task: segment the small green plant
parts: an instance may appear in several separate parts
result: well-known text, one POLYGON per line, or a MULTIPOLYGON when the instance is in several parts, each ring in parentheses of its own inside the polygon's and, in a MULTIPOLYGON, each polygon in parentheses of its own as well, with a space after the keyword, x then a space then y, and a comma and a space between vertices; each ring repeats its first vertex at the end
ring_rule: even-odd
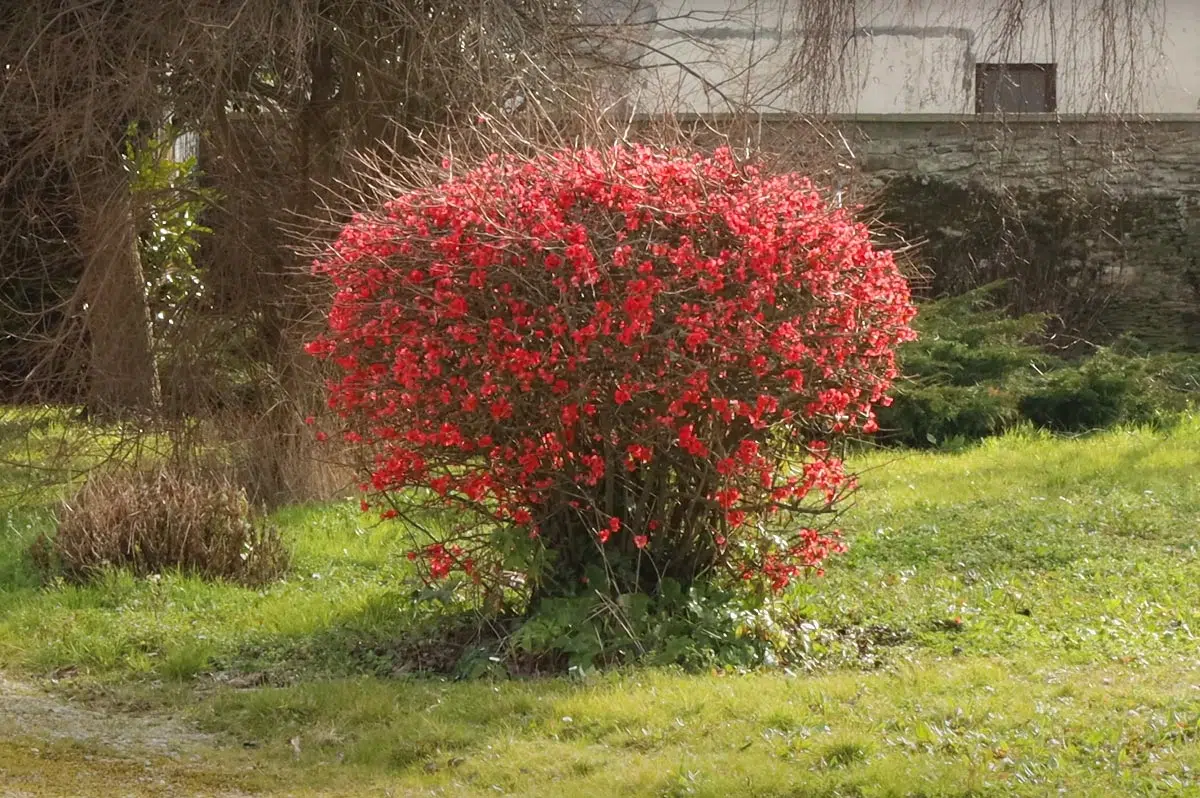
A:
POLYGON ((995 305, 994 298, 1003 283, 993 283, 961 295, 923 304, 915 324, 920 337, 900 347, 899 362, 904 379, 896 384, 892 406, 879 410, 880 439, 889 443, 913 446, 943 445, 954 440, 976 440, 999 433, 1019 421, 1019 390, 1013 383, 1031 369, 1031 364, 1045 364, 1047 357, 1029 341, 1043 329, 1044 317, 1035 314, 1013 319, 995 305))
POLYGON ((1104 428, 1120 423, 1154 423, 1164 416, 1182 412, 1194 398, 1200 385, 1200 357, 1182 355, 1146 357, 1127 356, 1112 350, 1102 350, 1080 364, 1062 368, 1045 374, 1026 391, 1019 401, 1020 415, 1039 426, 1061 432, 1078 432, 1104 428))
POLYGON ((1200 357, 1184 354, 1147 355, 1136 350, 1136 342, 1123 342, 1074 361, 1054 356, 1035 345, 1046 320, 1039 314, 1012 318, 992 302, 1000 282, 953 297, 923 304, 916 323, 921 338, 900 347, 899 358, 904 379, 897 383, 893 404, 878 413, 882 442, 907 446, 952 448, 998 434, 1024 424, 1056 432, 1081 432, 1125 424, 1156 423, 1188 408, 1200 393, 1200 357))
MULTIPOLYGON (((774 616, 771 598, 742 591, 725 590, 706 583, 684 587, 672 580, 664 580, 658 594, 627 593, 614 596, 603 587, 583 596, 543 600, 512 634, 511 647, 519 654, 545 656, 570 671, 586 672, 598 667, 620 664, 675 665, 687 668, 718 667, 751 668, 790 659, 793 640, 774 616)), ((595 574, 600 585, 604 575, 595 574)))
POLYGON ((154 136, 140 137, 131 132, 126 141, 125 161, 133 192, 140 202, 139 252, 146 281, 146 290, 154 324, 159 334, 178 323, 178 314, 187 303, 203 296, 204 286, 200 267, 194 257, 204 236, 213 231, 201 222, 204 212, 219 200, 218 193, 200 183, 201 175, 195 154, 177 158, 177 144, 191 140, 184 131, 168 128, 154 136))
POLYGON ((1005 283, 996 282, 960 295, 922 304, 915 326, 920 337, 900 348, 904 375, 938 384, 964 387, 1001 382, 1017 372, 1027 369, 1031 363, 1044 363, 1048 358, 1034 343, 1043 330, 1047 318, 1036 313, 1013 318, 994 298, 1005 283))
POLYGON ((868 748, 858 740, 839 740, 828 745, 823 752, 822 761, 830 768, 848 767, 866 759, 868 752, 868 748))

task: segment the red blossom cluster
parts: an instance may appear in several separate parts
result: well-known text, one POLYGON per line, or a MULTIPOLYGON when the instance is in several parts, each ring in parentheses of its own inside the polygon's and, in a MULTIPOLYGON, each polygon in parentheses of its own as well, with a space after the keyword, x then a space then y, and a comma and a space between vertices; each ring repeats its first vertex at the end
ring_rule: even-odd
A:
POLYGON ((419 550, 410 551, 406 557, 411 561, 423 560, 432 578, 439 579, 446 577, 454 570, 461 570, 468 575, 474 575, 474 562, 471 557, 465 556, 461 546, 454 545, 448 547, 440 543, 432 543, 419 550))
MULTIPOLYGON (((344 438, 373 452, 369 490, 391 496, 415 487, 523 530, 567 561, 583 534, 598 548, 657 558, 655 574, 729 564, 737 573, 762 574, 778 588, 841 545, 806 526, 786 535, 764 535, 762 521, 829 505, 852 483, 829 444, 849 434, 875 430, 874 412, 896 375, 893 348, 912 337, 910 292, 890 253, 872 247, 868 230, 796 175, 765 176, 724 149, 707 156, 635 146, 553 152, 530 158, 498 157, 441 184, 405 193, 373 214, 356 216, 315 268, 336 285, 327 334, 309 344, 308 352, 330 360, 339 374, 329 385, 329 406, 345 420, 344 438)), ((441 575, 466 558, 446 546, 426 556, 441 575)), ((486 545, 471 552, 474 563, 486 561, 486 545)))

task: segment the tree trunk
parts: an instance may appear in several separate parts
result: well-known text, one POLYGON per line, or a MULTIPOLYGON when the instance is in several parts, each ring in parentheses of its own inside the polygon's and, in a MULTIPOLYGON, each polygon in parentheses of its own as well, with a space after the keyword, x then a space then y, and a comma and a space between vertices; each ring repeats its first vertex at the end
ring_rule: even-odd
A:
MULTIPOLYGON (((331 470, 318 462, 312 433, 302 421, 309 412, 320 405, 322 383, 315 362, 303 352, 303 344, 315 332, 310 324, 313 278, 306 267, 287 252, 285 230, 277 220, 272 220, 273 234, 280 239, 272 274, 265 284, 267 292, 260 312, 259 337, 272 378, 271 388, 262 395, 267 404, 257 413, 253 492, 258 500, 270 505, 324 498, 330 494, 331 470)), ((321 35, 310 42, 308 65, 311 77, 309 96, 298 112, 293 130, 295 182, 283 202, 282 218, 307 218, 317 212, 319 187, 330 184, 336 172, 336 132, 329 117, 339 78, 330 43, 321 35)))
POLYGON ((116 153, 81 181, 82 201, 80 244, 84 261, 83 290, 86 326, 90 342, 88 404, 90 413, 111 416, 153 413, 159 406, 160 388, 151 335, 150 317, 144 278, 138 250, 137 229, 130 186, 116 153))

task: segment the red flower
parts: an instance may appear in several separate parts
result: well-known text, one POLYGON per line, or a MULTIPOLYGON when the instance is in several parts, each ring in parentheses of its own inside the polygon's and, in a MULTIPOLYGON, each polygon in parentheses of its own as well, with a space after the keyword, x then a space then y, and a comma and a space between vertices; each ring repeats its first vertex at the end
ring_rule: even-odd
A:
POLYGON ((489 408, 492 418, 497 421, 501 421, 507 419, 513 414, 512 404, 505 399, 500 399, 490 404, 489 408))
POLYGON ((681 447, 690 454, 696 457, 705 457, 708 453, 708 447, 694 434, 694 428, 691 423, 680 428, 678 436, 678 440, 681 447))
POLYGON ((731 488, 716 492, 714 497, 722 509, 729 509, 740 498, 741 494, 737 489, 731 488))
POLYGON ((649 540, 647 535, 636 535, 633 539, 634 544, 636 548, 640 550, 645 548, 648 544, 649 540))

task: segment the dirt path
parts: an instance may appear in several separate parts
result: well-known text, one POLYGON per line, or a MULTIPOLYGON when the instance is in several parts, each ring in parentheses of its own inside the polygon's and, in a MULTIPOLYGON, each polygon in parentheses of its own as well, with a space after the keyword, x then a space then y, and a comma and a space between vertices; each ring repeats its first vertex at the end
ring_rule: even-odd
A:
POLYGON ((146 716, 110 715, 81 707, 67 700, 47 694, 32 685, 7 678, 0 673, 0 739, 43 739, 49 741, 69 741, 87 746, 105 747, 115 751, 164 756, 181 756, 197 748, 213 747, 215 739, 171 719, 146 716))
POLYGON ((169 718, 142 715, 112 714, 92 710, 0 674, 0 798, 32 798, 36 796, 100 795, 109 796, 212 796, 216 798, 240 798, 260 791, 252 785, 254 765, 218 746, 216 739, 169 718))

